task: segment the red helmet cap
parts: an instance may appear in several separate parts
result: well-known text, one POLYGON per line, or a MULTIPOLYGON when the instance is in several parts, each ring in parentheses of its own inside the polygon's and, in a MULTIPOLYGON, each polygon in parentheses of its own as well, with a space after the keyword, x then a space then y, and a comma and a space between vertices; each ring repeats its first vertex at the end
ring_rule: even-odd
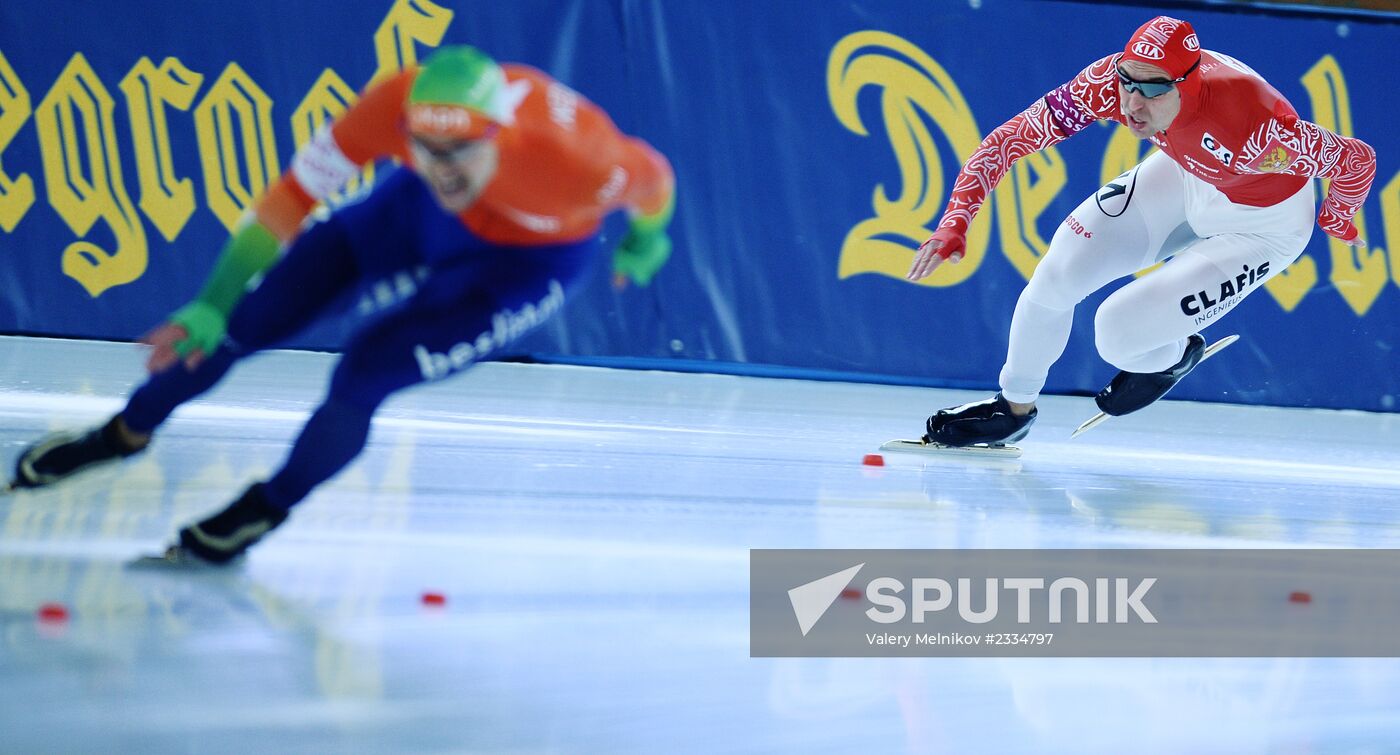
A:
POLYGON ((1172 80, 1187 77, 1199 63, 1201 58, 1201 46, 1192 26, 1187 22, 1166 16, 1158 16, 1145 23, 1134 33, 1125 46, 1121 60, 1139 61, 1163 69, 1172 80))

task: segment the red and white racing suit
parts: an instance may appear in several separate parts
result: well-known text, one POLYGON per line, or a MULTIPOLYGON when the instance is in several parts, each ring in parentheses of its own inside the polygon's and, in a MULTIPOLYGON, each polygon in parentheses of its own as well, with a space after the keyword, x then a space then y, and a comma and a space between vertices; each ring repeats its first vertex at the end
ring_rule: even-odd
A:
MULTIPOLYGON (((1183 90, 1181 111, 1168 129, 1150 138, 1160 150, 1089 197, 1062 223, 1016 306, 1000 388, 1009 401, 1034 402, 1050 367, 1065 349, 1077 302, 1108 283, 1170 257, 1168 265, 1122 287, 1105 300, 1095 317, 1096 345, 1102 357, 1117 368, 1140 373, 1164 370, 1181 360, 1188 336, 1213 323, 1300 256, 1312 233, 1314 202, 1311 178, 1324 177, 1332 180, 1315 222, 1329 235, 1348 241, 1358 237, 1352 219, 1369 191, 1376 170, 1372 147, 1301 119, 1287 100, 1247 66, 1223 54, 1205 50, 1189 94, 1183 90)), ((1058 143, 1100 119, 1122 121, 1115 54, 1097 61, 990 134, 960 172, 937 234, 963 234, 986 197, 1016 159, 1058 143)))

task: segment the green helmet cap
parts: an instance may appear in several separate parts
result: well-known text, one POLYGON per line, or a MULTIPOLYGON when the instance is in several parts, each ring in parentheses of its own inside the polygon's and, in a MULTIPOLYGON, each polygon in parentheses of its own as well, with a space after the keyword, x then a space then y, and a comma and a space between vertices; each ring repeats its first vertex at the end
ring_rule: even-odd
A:
POLYGON ((522 97, 507 82, 502 68, 490 57, 471 46, 460 45, 441 48, 425 61, 415 80, 408 96, 409 129, 415 132, 476 138, 482 135, 494 124, 513 124, 515 109, 522 97))

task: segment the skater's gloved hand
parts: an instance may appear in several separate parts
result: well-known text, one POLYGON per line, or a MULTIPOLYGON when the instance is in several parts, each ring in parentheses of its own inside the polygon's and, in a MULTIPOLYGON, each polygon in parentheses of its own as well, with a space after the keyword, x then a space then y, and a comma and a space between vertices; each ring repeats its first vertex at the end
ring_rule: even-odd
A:
POLYGON ((634 220, 625 236, 614 252, 613 257, 614 286, 619 289, 624 288, 629 280, 640 286, 647 286, 671 255, 672 242, 664 229, 649 228, 634 220))
POLYGON ((919 248, 909 272, 906 276, 907 280, 918 281, 930 275, 946 260, 954 264, 959 263, 964 255, 965 240, 962 234, 952 229, 939 229, 919 248))
POLYGON ((169 320, 143 337, 142 341, 153 347, 146 368, 153 374, 163 371, 182 359, 187 369, 194 371, 206 356, 217 348, 224 335, 226 327, 226 318, 216 307, 200 300, 195 300, 173 313, 169 320))
POLYGON ((671 255, 672 245, 667 229, 675 211, 676 193, 673 186, 662 208, 647 213, 638 208, 633 208, 629 221, 629 229, 613 254, 613 284, 615 289, 622 290, 629 282, 646 287, 671 255))
POLYGON ((1355 226, 1351 218, 1345 217, 1335 213, 1325 204, 1318 216, 1318 224, 1328 235, 1354 247, 1366 247, 1366 242, 1360 238, 1359 231, 1355 226))

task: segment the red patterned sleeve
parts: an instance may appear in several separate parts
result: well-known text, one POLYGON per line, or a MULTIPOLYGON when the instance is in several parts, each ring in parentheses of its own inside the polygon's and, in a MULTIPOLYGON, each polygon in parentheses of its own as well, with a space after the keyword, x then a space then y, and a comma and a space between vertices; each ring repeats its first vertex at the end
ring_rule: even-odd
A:
POLYGON ((1117 117, 1118 113, 1117 94, 1113 69, 1115 56, 1109 55, 1090 65, 1071 81, 1053 90, 1021 113, 991 132, 964 165, 954 184, 950 199, 938 228, 964 235, 988 195, 1017 160, 1062 141, 1100 119, 1117 117))
POLYGON ((1242 148, 1239 162, 1248 172, 1272 173, 1332 179, 1318 216, 1318 224, 1327 234, 1345 241, 1357 239, 1358 231, 1351 222, 1369 193, 1376 171, 1376 156, 1373 148, 1362 140, 1341 136, 1321 126, 1283 112, 1270 119, 1255 130, 1242 148))

